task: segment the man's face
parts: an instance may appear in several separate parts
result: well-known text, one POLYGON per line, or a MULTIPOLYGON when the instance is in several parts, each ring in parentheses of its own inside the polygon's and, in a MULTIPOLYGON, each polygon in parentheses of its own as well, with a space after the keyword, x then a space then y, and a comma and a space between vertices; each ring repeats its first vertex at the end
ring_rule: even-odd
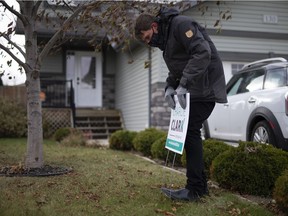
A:
POLYGON ((143 31, 145 30, 140 31, 142 32, 141 40, 147 44, 149 44, 149 43, 151 40, 153 33, 157 33, 156 34, 158 33, 157 26, 157 24, 156 23, 152 23, 152 24, 150 29, 143 31))

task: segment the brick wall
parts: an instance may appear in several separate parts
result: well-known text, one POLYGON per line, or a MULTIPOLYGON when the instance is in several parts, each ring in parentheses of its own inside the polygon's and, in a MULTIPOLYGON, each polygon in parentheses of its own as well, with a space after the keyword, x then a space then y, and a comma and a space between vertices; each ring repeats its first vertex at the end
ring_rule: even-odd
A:
POLYGON ((115 88, 114 75, 104 75, 103 78, 103 93, 102 91, 103 99, 103 107, 106 108, 114 109, 115 107, 115 88))
POLYGON ((165 92, 164 91, 166 83, 156 83, 152 85, 151 89, 152 93, 151 98, 151 127, 155 127, 155 128, 164 130, 168 131, 170 120, 171 108, 169 108, 167 102, 165 102, 164 97, 165 92))

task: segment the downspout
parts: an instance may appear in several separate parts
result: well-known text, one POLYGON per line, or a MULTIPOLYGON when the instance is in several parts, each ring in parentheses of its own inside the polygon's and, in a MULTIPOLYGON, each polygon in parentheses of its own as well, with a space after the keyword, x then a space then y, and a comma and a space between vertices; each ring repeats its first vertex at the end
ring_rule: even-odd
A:
POLYGON ((148 128, 152 127, 151 126, 151 92, 152 94, 151 85, 152 69, 152 50, 150 46, 148 49, 148 128))

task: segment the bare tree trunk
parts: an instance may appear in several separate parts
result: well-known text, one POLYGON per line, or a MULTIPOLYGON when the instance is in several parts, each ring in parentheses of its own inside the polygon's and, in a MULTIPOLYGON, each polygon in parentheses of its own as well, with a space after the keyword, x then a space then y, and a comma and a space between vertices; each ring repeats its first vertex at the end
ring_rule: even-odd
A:
POLYGON ((43 166, 43 140, 42 117, 42 111, 40 99, 40 80, 39 73, 40 68, 37 63, 38 59, 37 58, 38 54, 37 45, 37 33, 35 29, 35 19, 31 18, 34 1, 25 2, 23 10, 24 15, 29 19, 27 26, 24 26, 25 32, 26 64, 30 67, 26 71, 27 79, 26 83, 27 91, 27 107, 28 127, 27 150, 26 159, 25 164, 26 168, 39 168, 43 166))

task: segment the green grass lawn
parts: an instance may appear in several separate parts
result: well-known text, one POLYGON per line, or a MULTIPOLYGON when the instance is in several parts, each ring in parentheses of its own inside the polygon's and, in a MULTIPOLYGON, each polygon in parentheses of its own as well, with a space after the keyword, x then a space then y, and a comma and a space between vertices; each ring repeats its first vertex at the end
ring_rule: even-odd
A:
MULTIPOLYGON (((136 156, 129 152, 114 151, 109 149, 101 149, 80 147, 76 148, 68 147, 62 147, 52 141, 45 141, 44 148, 44 156, 45 164, 55 166, 73 167, 73 172, 65 175, 49 177, 0 177, 0 216, 27 215, 48 216, 79 215, 132 216, 175 215, 179 216, 190 215, 200 216, 231 215, 264 216, 274 215, 263 207, 241 199, 229 192, 219 189, 210 189, 210 196, 197 203, 181 202, 172 201, 161 193, 160 187, 166 184, 181 187, 185 185, 186 179, 185 175, 174 172, 136 156)), ((23 163, 26 150, 26 139, 0 139, 0 167, 23 163)))

